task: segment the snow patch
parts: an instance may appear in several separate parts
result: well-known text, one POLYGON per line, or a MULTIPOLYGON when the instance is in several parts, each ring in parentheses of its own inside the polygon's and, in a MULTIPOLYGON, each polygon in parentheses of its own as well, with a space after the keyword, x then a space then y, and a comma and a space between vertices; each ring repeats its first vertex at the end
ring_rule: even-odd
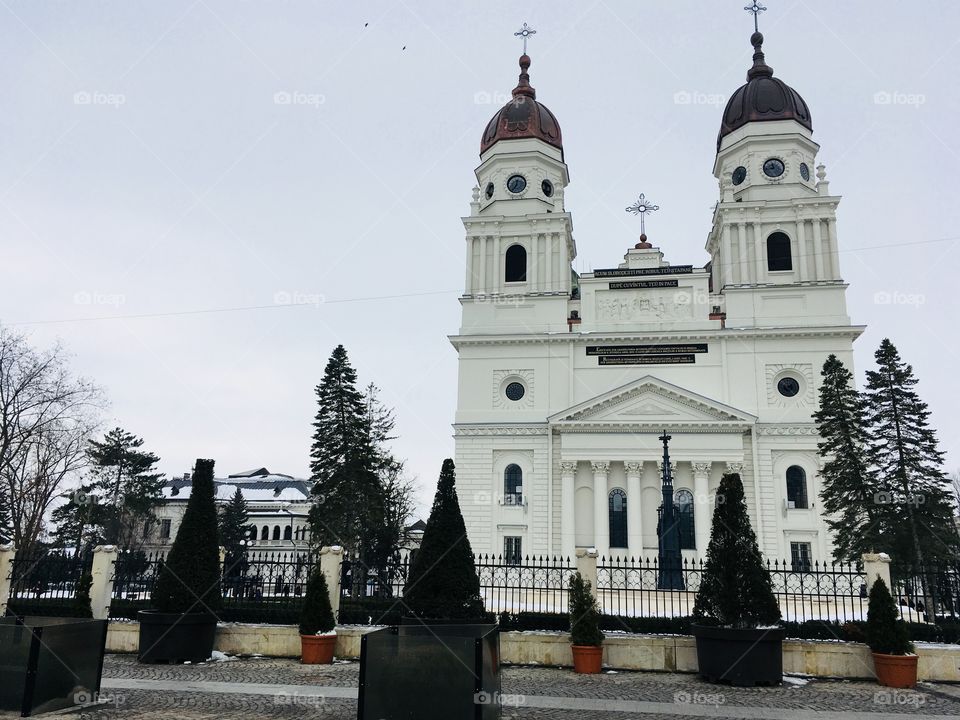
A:
POLYGON ((792 686, 801 687, 806 685, 811 681, 806 677, 800 677, 796 676, 784 675, 782 679, 784 683, 792 686))
POLYGON ((215 662, 226 662, 235 661, 238 659, 220 651, 214 650, 211 655, 208 661, 215 662))

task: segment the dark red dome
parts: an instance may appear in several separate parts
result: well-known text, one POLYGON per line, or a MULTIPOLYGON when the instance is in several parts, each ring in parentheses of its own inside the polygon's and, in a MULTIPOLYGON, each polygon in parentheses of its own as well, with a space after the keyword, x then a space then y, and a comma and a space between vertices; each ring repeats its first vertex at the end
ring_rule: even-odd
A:
POLYGON ((747 74, 747 83, 736 90, 726 105, 717 142, 718 152, 722 138, 750 122, 781 120, 794 120, 812 131, 812 123, 809 109, 806 103, 798 93, 780 79, 773 77, 773 69, 766 64, 762 49, 763 35, 756 31, 751 37, 751 42, 754 48, 754 64, 747 74))
POLYGON ((562 150, 561 130, 556 118, 546 106, 536 100, 536 91, 529 83, 528 70, 531 62, 529 57, 525 54, 520 57, 519 63, 521 70, 518 86, 512 92, 513 98, 495 114, 486 127, 482 137, 480 150, 482 154, 500 140, 527 138, 537 138, 562 150))

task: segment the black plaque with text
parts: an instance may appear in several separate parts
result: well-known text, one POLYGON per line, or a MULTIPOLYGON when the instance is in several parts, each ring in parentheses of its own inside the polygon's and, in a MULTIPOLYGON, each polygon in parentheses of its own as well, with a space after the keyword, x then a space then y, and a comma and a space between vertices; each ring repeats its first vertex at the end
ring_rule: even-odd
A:
POLYGON ((624 277, 654 275, 664 275, 689 274, 693 272, 693 265, 679 265, 677 266, 670 266, 647 268, 640 268, 628 269, 624 268, 604 269, 595 270, 593 274, 595 278, 613 277, 624 277))
POLYGON ((619 365, 641 365, 664 364, 692 364, 696 362, 696 356, 693 354, 676 354, 672 355, 640 355, 602 356, 598 358, 600 366, 619 365))
POLYGON ((700 353, 708 353, 708 346, 705 342, 695 344, 655 345, 630 345, 608 346, 587 346, 586 351, 587 356, 605 356, 670 355, 700 353))
POLYGON ((610 282, 607 288, 613 290, 622 289, 639 289, 662 288, 674 288, 678 287, 679 280, 674 279, 672 280, 655 280, 633 281, 610 282))

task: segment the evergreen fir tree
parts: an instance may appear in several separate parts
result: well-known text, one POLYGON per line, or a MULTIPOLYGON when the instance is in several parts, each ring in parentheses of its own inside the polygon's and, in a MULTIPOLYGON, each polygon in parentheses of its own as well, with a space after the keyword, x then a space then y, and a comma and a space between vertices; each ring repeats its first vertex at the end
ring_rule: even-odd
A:
POLYGON ((157 577, 152 596, 152 605, 161 612, 178 613, 217 611, 221 606, 220 569, 217 518, 213 477, 214 460, 197 459, 193 474, 191 494, 176 537, 164 564, 157 577))
POLYGON ((600 613, 597 602, 591 592, 591 584, 583 578, 580 572, 576 572, 569 580, 568 599, 571 641, 573 645, 582 646, 600 646, 605 636, 599 628, 600 613))
POLYGON ((958 547, 957 536, 953 522, 953 507, 950 483, 942 468, 944 454, 939 450, 935 432, 929 425, 930 412, 915 390, 917 382, 912 367, 904 362, 889 339, 884 339, 875 355, 877 370, 868 371, 865 402, 870 441, 868 458, 885 490, 878 502, 889 519, 887 527, 892 536, 890 553, 897 561, 913 563, 917 571, 927 570, 927 565, 943 560, 956 560, 958 547))
POLYGON ((74 594, 72 616, 83 618, 93 618, 92 605, 90 592, 92 587, 92 575, 88 572, 83 572, 80 577, 77 583, 74 594))
POLYGON ((446 459, 443 463, 433 504, 420 547, 411 566, 404 593, 405 606, 417 617, 423 619, 478 619, 484 617, 484 604, 480 594, 480 587, 471 547, 468 539, 455 488, 455 467, 452 459, 446 459))
POLYGON ((834 556, 837 561, 858 561, 864 552, 890 551, 884 542, 888 528, 883 523, 884 516, 876 501, 882 489, 866 459, 868 439, 862 398, 853 385, 853 375, 836 356, 831 354, 824 363, 819 398, 819 408, 814 414, 821 440, 818 444, 819 454, 825 461, 821 472, 822 486, 820 497, 827 515, 826 521, 834 537, 834 556))
POLYGON ((299 622, 299 634, 304 635, 312 635, 330 633, 335 627, 335 620, 330 602, 328 587, 325 576, 318 561, 311 572, 307 585, 299 622))
POLYGON ((897 608, 884 580, 878 577, 874 582, 869 595, 868 614, 865 632, 868 645, 874 653, 893 655, 904 655, 912 652, 913 647, 909 640, 909 633, 905 623, 899 618, 897 608))
POLYGON ((751 628, 774 625, 780 622, 781 615, 776 598, 773 593, 770 575, 764 564, 747 512, 742 483, 738 473, 724 475, 719 486, 705 565, 692 616, 698 623, 737 628, 751 628))
POLYGON ((219 517, 219 528, 220 544, 225 550, 225 557, 226 575, 236 577, 243 575, 246 569, 246 547, 244 543, 250 536, 249 518, 247 504, 242 492, 239 486, 219 517))

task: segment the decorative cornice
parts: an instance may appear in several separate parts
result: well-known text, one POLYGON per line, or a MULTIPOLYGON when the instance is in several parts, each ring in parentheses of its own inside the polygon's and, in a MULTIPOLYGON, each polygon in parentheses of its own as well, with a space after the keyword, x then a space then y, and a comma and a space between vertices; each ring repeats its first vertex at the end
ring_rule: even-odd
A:
POLYGON ((506 435, 523 435, 527 436, 548 434, 548 428, 546 424, 513 425, 495 424, 484 424, 454 424, 454 432, 455 436, 483 436, 506 435))
MULTIPOLYGON (((552 434, 571 433, 648 432, 652 434, 661 434, 663 429, 663 422, 643 422, 609 421, 594 422, 584 421, 563 421, 551 424, 552 434)), ((748 422, 740 422, 719 421, 713 422, 706 421, 702 422, 670 422, 670 432, 699 433, 727 433, 734 432, 742 434, 750 430, 753 424, 748 422)))
POLYGON ((812 422, 808 424, 782 425, 757 425, 756 430, 757 434, 763 436, 818 436, 819 432, 817 428, 812 422))

